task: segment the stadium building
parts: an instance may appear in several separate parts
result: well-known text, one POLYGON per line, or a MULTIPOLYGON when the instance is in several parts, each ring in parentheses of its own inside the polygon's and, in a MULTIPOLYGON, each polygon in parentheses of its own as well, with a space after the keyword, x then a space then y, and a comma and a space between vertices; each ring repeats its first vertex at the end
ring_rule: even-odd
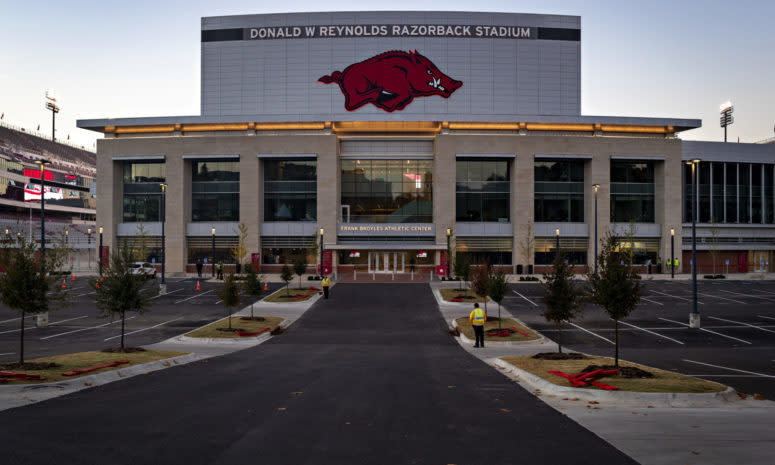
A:
POLYGON ((775 241, 775 151, 772 145, 683 142, 678 133, 701 126, 697 119, 581 115, 581 17, 526 14, 404 11, 271 14, 203 18, 201 34, 201 115, 137 118, 79 120, 78 126, 106 134, 97 144, 98 226, 104 227, 106 246, 135 241, 140 229, 159 254, 164 220, 167 271, 192 271, 197 258, 234 263, 242 222, 248 255, 268 273, 304 254, 311 265, 320 260, 314 246, 322 234, 324 270, 399 274, 417 270, 444 272, 448 251, 522 272, 534 264, 538 273, 550 263, 558 243, 580 270, 594 262, 595 240, 609 231, 627 233, 638 263, 645 265, 670 259, 672 244, 684 271, 688 270, 690 183, 688 160, 698 159, 700 265, 729 263, 727 272, 769 270, 775 241))
POLYGON ((39 242, 41 237, 41 176, 45 179, 44 193, 45 201, 46 238, 48 247, 62 237, 73 250, 70 264, 75 271, 85 271, 97 268, 97 259, 89 250, 95 250, 98 238, 98 231, 95 225, 96 211, 96 154, 67 142, 55 142, 40 133, 0 121, 0 236, 8 241, 21 234, 31 241, 39 242), (41 171, 41 161, 48 162, 41 171))

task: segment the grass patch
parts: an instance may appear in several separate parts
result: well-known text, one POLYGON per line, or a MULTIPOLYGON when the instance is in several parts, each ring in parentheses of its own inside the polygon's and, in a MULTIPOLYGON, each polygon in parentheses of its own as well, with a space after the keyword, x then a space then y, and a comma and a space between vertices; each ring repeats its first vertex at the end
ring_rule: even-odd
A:
POLYGON ((485 297, 479 296, 470 289, 446 288, 440 289, 440 293, 444 301, 451 302, 453 298, 454 298, 460 295, 464 296, 461 301, 466 302, 474 303, 478 301, 483 304, 485 297))
MULTIPOLYGON (((241 338, 234 332, 222 331, 218 328, 228 328, 228 320, 224 319, 215 322, 184 335, 189 337, 210 338, 241 338)), ((231 324, 232 328, 238 328, 248 332, 256 332, 270 326, 270 331, 274 330, 284 319, 279 317, 263 317, 266 321, 249 321, 243 320, 238 315, 231 318, 231 324)))
POLYGON ((94 351, 59 355, 29 360, 30 363, 56 363, 58 367, 41 370, 7 370, 12 372, 39 375, 45 379, 37 381, 10 381, 1 385, 24 384, 32 384, 63 381, 99 373, 102 373, 131 366, 164 359, 187 354, 187 352, 159 351, 146 350, 142 352, 124 353, 109 353, 94 351), (62 373, 113 362, 127 359, 130 363, 72 376, 63 376, 62 373))
MULTIPOLYGON (((602 378, 598 381, 617 387, 622 391, 661 393, 711 393, 724 391, 726 387, 720 384, 672 372, 644 366, 637 364, 620 360, 620 366, 631 366, 640 368, 653 374, 654 378, 623 378, 618 376, 602 378)), ((530 356, 516 356, 512 357, 504 357, 503 360, 559 386, 571 387, 569 381, 559 376, 548 373, 548 369, 570 373, 576 373, 589 365, 613 365, 613 359, 606 357, 591 357, 581 360, 554 360, 534 359, 530 356)), ((598 389, 600 388, 587 386, 578 389, 598 389)))
POLYGON ((293 302, 302 302, 307 300, 313 296, 318 294, 319 291, 313 291, 308 287, 304 288, 289 288, 291 289, 282 288, 264 299, 265 302, 284 303, 293 302))
MULTIPOLYGON (((485 341, 497 342, 500 341, 526 341, 540 339, 539 335, 530 329, 511 318, 502 318, 501 327, 506 328, 513 326, 529 336, 526 337, 518 332, 513 333, 506 337, 490 337, 486 333, 489 329, 498 329, 498 318, 489 315, 485 324, 485 341)), ((468 317, 461 317, 456 320, 459 331, 471 340, 475 339, 474 331, 468 317)))

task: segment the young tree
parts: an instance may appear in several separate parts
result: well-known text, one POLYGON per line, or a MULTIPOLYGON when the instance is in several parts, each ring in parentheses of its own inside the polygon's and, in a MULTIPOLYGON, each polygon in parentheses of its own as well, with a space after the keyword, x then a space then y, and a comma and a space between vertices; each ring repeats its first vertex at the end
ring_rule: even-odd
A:
POLYGON ((159 295, 159 286, 156 279, 149 279, 143 274, 134 274, 132 270, 132 264, 137 257, 129 247, 124 246, 112 253, 108 265, 103 268, 103 280, 93 279, 89 282, 96 290, 94 297, 95 304, 100 312, 100 316, 113 318, 117 316, 121 319, 121 328, 120 351, 125 352, 125 327, 126 313, 131 312, 144 313, 150 305, 151 299, 159 295))
POLYGON ((615 365, 618 369, 619 353, 618 324, 619 320, 628 316, 638 305, 641 297, 642 287, 639 276, 632 265, 632 253, 631 248, 620 248, 620 237, 615 234, 608 233, 603 239, 602 249, 598 257, 598 272, 590 271, 587 275, 589 283, 588 297, 590 301, 602 307, 615 323, 615 365))
POLYGON ((294 261, 293 266, 294 273, 299 277, 299 289, 303 288, 301 280, 303 275, 306 270, 306 258, 302 255, 298 255, 294 261))
POLYGON ((285 282, 286 290, 286 295, 289 295, 289 291, 288 286, 289 282, 293 279, 293 274, 287 264, 284 264, 281 270, 281 276, 280 274, 281 279, 285 282))
POLYGON ((550 271, 544 274, 544 298, 546 308, 543 315, 548 321, 556 323, 558 330, 558 352, 562 354, 562 322, 570 320, 577 316, 583 305, 584 292, 582 288, 574 284, 574 279, 573 265, 568 265, 561 250, 555 256, 553 266, 550 271))
POLYGON ((232 251, 236 261, 236 265, 237 273, 240 273, 243 263, 248 252, 247 248, 248 248, 247 244, 248 228, 242 221, 238 225, 238 231, 234 231, 237 233, 238 239, 237 245, 232 249, 232 251))
POLYGON ((230 273, 225 278, 222 288, 217 291, 218 296, 222 301, 227 310, 228 330, 232 332, 231 315, 233 312, 233 308, 238 306, 240 304, 241 298, 239 291, 239 287, 235 278, 234 274, 230 273))
POLYGON ((487 296, 492 275, 492 268, 488 261, 484 261, 472 271, 471 282, 473 291, 479 296, 484 296, 485 313, 487 310, 487 296))
POLYGON ((44 261, 38 246, 34 241, 29 241, 26 236, 18 233, 15 237, 9 234, 3 244, 2 253, 0 253, 0 265, 3 271, 0 275, 0 300, 4 305, 20 314, 19 366, 24 367, 24 355, 25 319, 27 314, 36 314, 63 307, 67 304, 67 290, 57 284, 62 275, 54 272, 62 271, 70 252, 64 240, 53 243, 53 247, 47 248, 44 261))
POLYGON ((462 280, 461 283, 461 290, 465 289, 463 286, 463 282, 468 282, 470 277, 471 267, 470 260, 466 255, 458 253, 455 258, 454 263, 453 270, 457 278, 462 280))
POLYGON ((520 251, 527 262, 525 273, 528 274, 528 270, 533 261, 534 255, 535 238, 534 233, 534 224, 531 219, 525 226, 525 233, 519 242, 519 247, 520 251))
POLYGON ((498 269, 491 278, 487 293, 490 298, 498 304, 498 321, 499 329, 501 329, 501 303, 508 291, 508 286, 505 273, 502 269, 498 269))
POLYGON ((134 244, 135 242, 136 248, 132 250, 134 257, 136 261, 141 261, 145 262, 148 258, 148 249, 147 244, 149 240, 149 236, 148 231, 144 228, 143 224, 140 224, 136 227, 134 244))
POLYGON ((708 248, 712 259, 713 269, 713 274, 716 274, 717 266, 716 268, 719 251, 719 229, 717 220, 715 216, 714 216, 711 223, 711 227, 709 228, 710 236, 708 244, 708 248))
MULTIPOLYGON (((263 292, 263 288, 262 277, 258 276, 252 264, 248 264, 246 271, 246 277, 243 286, 245 293, 251 296, 256 297, 260 296, 263 292)), ((251 303, 251 319, 255 318, 254 317, 253 312, 253 306, 255 302, 251 303)))
MULTIPOLYGON (((306 250, 307 252, 307 256, 313 257, 313 263, 320 260, 319 251, 319 247, 320 235, 318 230, 315 234, 314 241, 310 242, 306 250)), ((318 270, 318 274, 322 275, 322 263, 318 263, 319 267, 318 270)))

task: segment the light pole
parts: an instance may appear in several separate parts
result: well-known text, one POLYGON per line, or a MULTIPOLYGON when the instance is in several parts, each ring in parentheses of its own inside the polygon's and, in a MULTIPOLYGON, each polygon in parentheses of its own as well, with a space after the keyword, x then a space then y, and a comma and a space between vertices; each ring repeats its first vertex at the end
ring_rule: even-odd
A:
POLYGON ((451 253, 450 244, 452 232, 452 228, 447 228, 446 231, 447 242, 446 271, 446 276, 449 281, 450 278, 450 257, 451 253))
POLYGON ((99 271, 100 278, 102 278, 103 272, 103 227, 99 227, 99 255, 98 259, 99 271))
POLYGON ((671 236, 671 256, 670 261, 671 275, 671 279, 674 279, 675 272, 675 268, 674 263, 675 263, 674 256, 674 234, 675 230, 671 228, 670 232, 671 236))
POLYGON ((692 328, 700 328, 700 315, 698 309, 697 278, 696 239, 696 225, 697 211, 696 204, 697 200, 696 185, 696 172, 701 159, 696 158, 687 163, 692 166, 692 194, 691 198, 692 234, 692 293, 693 297, 692 302, 692 309, 689 316, 689 326, 692 328))
POLYGON ((320 240, 320 275, 324 277, 323 264, 323 255, 324 233, 324 228, 320 228, 319 230, 320 240))
POLYGON ((731 102, 728 101, 720 105, 720 126, 724 128, 724 142, 727 142, 727 126, 733 124, 734 120, 733 114, 734 108, 731 102))
POLYGON ((165 231, 166 213, 165 209, 166 205, 166 183, 160 184, 162 191, 161 214, 161 229, 162 235, 161 240, 162 244, 161 257, 161 285, 165 286, 161 292, 166 292, 165 269, 166 255, 165 242, 165 231))
POLYGON ((90 261, 91 261, 90 246, 92 229, 91 228, 87 228, 87 254, 89 258, 88 259, 88 267, 89 271, 91 270, 90 261))
POLYGON ((214 279, 215 275, 215 228, 211 228, 212 246, 212 253, 211 257, 212 261, 212 276, 214 279))
POLYGON ((600 185, 598 184, 593 184, 594 192, 594 273, 597 274, 598 268, 598 192, 600 185))
POLYGON ((69 230, 66 229, 65 231, 66 241, 65 241, 67 245, 69 242, 69 230))
POLYGON ((45 277, 45 166, 51 163, 46 159, 35 160, 36 164, 40 165, 41 183, 41 261, 42 273, 45 277))
POLYGON ((46 91, 45 97, 46 99, 45 107, 52 112, 52 141, 55 141, 55 115, 60 111, 60 107, 57 103, 57 97, 55 91, 50 89, 46 91))

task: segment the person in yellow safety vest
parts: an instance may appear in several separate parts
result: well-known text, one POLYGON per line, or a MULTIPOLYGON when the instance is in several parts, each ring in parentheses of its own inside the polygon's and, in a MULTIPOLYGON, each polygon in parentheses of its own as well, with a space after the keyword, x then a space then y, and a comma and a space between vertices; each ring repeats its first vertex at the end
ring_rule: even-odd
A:
POLYGON ((479 303, 474 303, 474 310, 469 314, 469 319, 474 329, 475 337, 475 348, 484 347, 484 325, 487 319, 486 313, 480 308, 479 303))
POLYGON ((679 266, 679 261, 676 257, 674 260, 674 267, 675 267, 677 271, 679 266))
POLYGON ((329 297, 330 279, 326 276, 325 275, 321 281, 321 285, 323 289, 324 293, 324 298, 326 299, 330 298, 329 297))

